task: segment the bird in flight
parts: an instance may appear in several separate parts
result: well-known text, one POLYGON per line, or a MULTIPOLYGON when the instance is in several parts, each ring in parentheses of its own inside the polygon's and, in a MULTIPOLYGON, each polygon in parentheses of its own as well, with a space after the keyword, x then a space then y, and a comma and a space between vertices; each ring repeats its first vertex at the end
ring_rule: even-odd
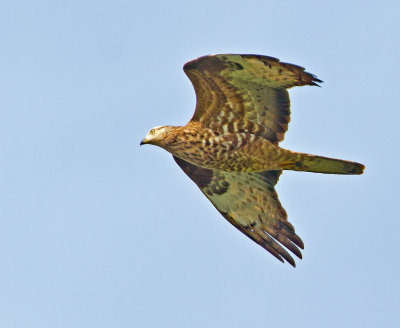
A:
POLYGON ((279 147, 290 122, 290 101, 287 89, 295 86, 314 85, 322 81, 299 66, 281 62, 277 58, 257 55, 221 54, 200 57, 185 64, 183 69, 194 86, 197 101, 194 115, 185 126, 161 126, 152 128, 140 144, 152 144, 160 147, 171 153, 176 163, 195 183, 221 214, 234 226, 281 261, 287 260, 294 267, 295 262, 289 251, 301 259, 304 245, 291 223, 287 219, 287 214, 280 202, 274 188, 283 170, 290 170, 334 174, 363 174, 364 164, 292 151, 279 147))

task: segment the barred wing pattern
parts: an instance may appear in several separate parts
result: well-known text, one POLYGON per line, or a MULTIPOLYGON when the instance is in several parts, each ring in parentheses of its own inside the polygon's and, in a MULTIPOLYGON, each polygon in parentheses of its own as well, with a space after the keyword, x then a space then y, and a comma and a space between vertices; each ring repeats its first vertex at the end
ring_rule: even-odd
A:
POLYGON ((239 230, 265 249, 282 262, 287 261, 295 267, 295 262, 290 254, 282 245, 288 249, 298 257, 303 258, 299 248, 303 249, 303 242, 296 234, 294 228, 287 220, 287 215, 280 203, 274 187, 282 171, 268 171, 257 173, 227 172, 202 168, 189 163, 173 155, 175 161, 181 168, 196 184, 205 195, 224 217, 239 230))
POLYGON ((277 58, 255 55, 241 55, 225 54, 221 55, 204 56, 184 64, 184 70, 194 86, 197 100, 195 113, 191 120, 200 122, 211 130, 221 132, 245 132, 261 136, 276 144, 283 140, 284 134, 287 130, 290 119, 290 102, 287 89, 294 86, 317 85, 317 82, 323 82, 313 75, 304 71, 303 67, 281 62, 277 58))

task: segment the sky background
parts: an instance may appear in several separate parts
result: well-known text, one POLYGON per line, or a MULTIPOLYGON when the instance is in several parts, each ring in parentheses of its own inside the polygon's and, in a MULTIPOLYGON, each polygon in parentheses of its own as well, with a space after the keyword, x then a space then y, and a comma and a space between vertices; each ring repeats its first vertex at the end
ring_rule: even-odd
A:
POLYGON ((191 1, 18 1, 2 0, 0 9, 0 328, 121 327, 308 327, 398 327, 400 298, 399 203, 399 88, 400 26, 398 1, 191 1), (185 62, 200 56, 215 53, 253 53, 272 56, 304 67, 324 81, 322 88, 304 87, 291 89, 292 121, 282 146, 289 149, 361 162, 367 166, 363 176, 337 176, 285 171, 277 186, 280 199, 305 246, 303 261, 298 259, 296 268, 281 263, 226 222, 164 150, 152 146, 139 147, 139 143, 151 127, 161 125, 184 125, 192 116, 195 105, 195 92, 181 68, 185 62))

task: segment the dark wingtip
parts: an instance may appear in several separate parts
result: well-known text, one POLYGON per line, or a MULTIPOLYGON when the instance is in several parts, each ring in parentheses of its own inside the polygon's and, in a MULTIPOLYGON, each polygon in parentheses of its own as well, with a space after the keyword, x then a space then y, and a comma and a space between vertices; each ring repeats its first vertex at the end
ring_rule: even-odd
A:
MULTIPOLYGON (((296 264, 294 260, 292 260, 294 259, 290 257, 290 259, 289 259, 285 257, 285 260, 294 268, 296 268, 296 264)), ((283 260, 282 262, 284 262, 283 260)))
POLYGON ((289 257, 285 256, 286 261, 290 264, 295 268, 296 266, 296 264, 293 258, 291 257, 289 257))
POLYGON ((312 80, 310 84, 313 86, 321 87, 322 86, 317 83, 324 83, 323 81, 319 79, 314 75, 313 75, 309 73, 311 75, 312 75, 312 80))

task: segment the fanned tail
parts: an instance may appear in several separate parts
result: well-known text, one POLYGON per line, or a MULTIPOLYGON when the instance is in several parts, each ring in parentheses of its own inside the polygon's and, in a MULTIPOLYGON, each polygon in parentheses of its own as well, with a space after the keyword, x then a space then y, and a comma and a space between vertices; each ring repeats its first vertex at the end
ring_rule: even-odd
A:
POLYGON ((348 161, 339 159, 335 159, 326 157, 301 153, 293 153, 294 157, 287 161, 280 163, 281 168, 284 170, 291 170, 330 174, 357 175, 362 174, 365 167, 364 165, 356 162, 348 161))

